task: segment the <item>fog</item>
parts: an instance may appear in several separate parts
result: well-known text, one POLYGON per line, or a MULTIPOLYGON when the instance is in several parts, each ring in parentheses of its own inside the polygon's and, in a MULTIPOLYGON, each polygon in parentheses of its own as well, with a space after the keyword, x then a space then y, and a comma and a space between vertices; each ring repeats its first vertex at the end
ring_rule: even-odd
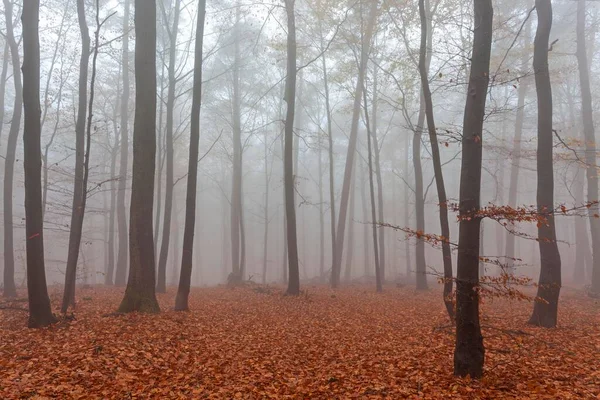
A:
MULTIPOLYGON (((192 286, 225 284, 233 269, 232 252, 239 251, 243 279, 261 283, 282 283, 287 276, 283 151, 285 114, 286 46, 287 23, 283 2, 227 1, 208 1, 205 26, 201 120, 192 286), (241 151, 240 224, 231 221, 237 203, 234 177, 237 129, 241 151), (232 244, 232 229, 241 229, 238 250, 232 244)), ((421 83, 418 70, 420 23, 417 3, 380 2, 364 74, 367 108, 361 98, 357 144, 343 244, 342 281, 358 280, 371 282, 375 275, 372 223, 384 244, 384 256, 379 254, 386 281, 415 285, 417 232, 440 235, 439 206, 427 126, 419 127, 421 83), (372 158, 377 218, 371 216, 366 119, 378 139, 372 158), (416 219, 417 189, 414 145, 421 143, 416 159, 421 163, 425 226, 418 227, 416 219)), ((296 113, 294 123, 294 182, 299 261, 301 282, 329 282, 332 264, 330 185, 332 181, 337 226, 361 55, 371 2, 356 1, 297 0, 295 5, 297 37, 296 113)), ((100 36, 95 44, 96 1, 84 1, 93 50, 98 45, 85 216, 77 270, 77 283, 93 285, 115 282, 119 248, 129 249, 119 233, 119 217, 129 226, 135 98, 134 5, 124 25, 124 1, 99 1, 100 36), (123 35, 128 35, 129 100, 123 108, 123 35), (124 169, 121 151, 124 109, 129 135, 127 164, 124 169), (123 189, 125 205, 120 215, 118 196, 123 189), (109 264, 115 266, 108 280, 109 264)), ((538 111, 532 59, 537 20, 532 1, 494 0, 492 54, 482 139, 483 151, 481 205, 536 207, 538 111), (516 185, 511 205, 510 181, 519 178, 516 185), (522 130, 520 140, 515 141, 516 131, 522 130)), ((40 15, 42 159, 46 277, 49 285, 64 284, 72 211, 81 37, 75 0, 41 0, 40 15)), ((157 7, 157 140, 153 230, 157 268, 161 251, 166 255, 166 285, 177 285, 181 263, 190 134, 197 0, 159 0, 157 7), (170 227, 164 228, 166 195, 172 187, 170 227)), ((473 36, 473 9, 468 1, 430 0, 428 6, 431 25, 429 78, 448 203, 458 205, 462 155, 461 142, 473 36)), ((555 207, 578 208, 586 203, 582 108, 576 49, 576 2, 556 0, 548 55, 553 103, 555 207)), ((536 280, 540 272, 536 222, 518 222, 514 226, 484 218, 480 256, 516 263, 515 274, 536 280), (507 239, 515 235, 514 255, 507 254, 507 239)), ((556 236, 562 262, 563 285, 590 284, 592 267, 589 223, 584 215, 556 215, 556 236), (585 264, 584 273, 576 278, 575 270, 585 264)), ((15 156, 12 217, 15 245, 2 251, 14 253, 16 286, 26 285, 25 225, 22 118, 15 156)), ((9 131, 16 110, 13 64, 7 38, 6 12, 0 17, 2 58, 1 176, 5 177, 9 131)), ((598 53, 597 48, 598 4, 588 2, 586 36, 592 96, 597 92, 598 53)), ((425 240, 425 256, 429 285, 436 285, 444 270, 440 245, 425 240)), ((14 34, 22 61, 21 1, 12 1, 14 34)), ((458 243, 458 213, 449 206, 450 243, 458 243)), ((502 267, 492 262, 483 266, 485 275, 497 275, 502 267)), ((456 272, 456 248, 452 246, 453 267, 456 272)))

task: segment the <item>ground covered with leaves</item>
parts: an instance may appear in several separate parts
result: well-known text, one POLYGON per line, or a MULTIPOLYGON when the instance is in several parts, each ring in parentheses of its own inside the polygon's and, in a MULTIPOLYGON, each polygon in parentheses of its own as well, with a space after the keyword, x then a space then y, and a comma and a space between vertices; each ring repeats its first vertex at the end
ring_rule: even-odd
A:
MULTIPOLYGON (((486 349, 485 379, 478 381, 453 378, 452 373, 454 330, 446 317, 438 288, 422 294, 409 288, 386 287, 384 294, 378 294, 369 286, 350 286, 334 292, 327 288, 308 286, 300 298, 282 297, 282 289, 248 286, 234 289, 224 287, 193 290, 190 299, 191 312, 173 312, 174 292, 158 296, 163 312, 158 315, 113 315, 122 297, 122 289, 98 287, 79 290, 75 320, 64 320, 48 329, 32 330, 25 328, 27 313, 17 309, 27 305, 22 302, 6 303, 0 313, 0 399, 30 398, 103 398, 212 398, 219 399, 242 398, 254 399, 271 398, 329 399, 348 398, 455 398, 478 399, 488 398, 545 399, 596 398, 600 393, 600 304, 577 290, 563 290, 560 307, 560 327, 550 330, 526 326, 532 304, 524 301, 488 300, 483 306, 483 327, 486 349)), ((60 290, 51 288, 52 305, 59 304, 60 290)))

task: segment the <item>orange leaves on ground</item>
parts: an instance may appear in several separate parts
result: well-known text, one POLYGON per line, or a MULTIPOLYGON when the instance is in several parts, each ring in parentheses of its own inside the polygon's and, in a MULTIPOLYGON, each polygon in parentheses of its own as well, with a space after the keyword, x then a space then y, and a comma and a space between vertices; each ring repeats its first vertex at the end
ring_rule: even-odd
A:
MULTIPOLYGON (((160 295, 161 308, 166 311, 158 315, 102 316, 115 310, 122 296, 121 290, 102 288, 81 290, 75 320, 62 322, 47 329, 31 330, 24 328, 26 313, 13 310, 0 310, 0 398, 122 399, 127 398, 180 399, 200 398, 231 399, 297 398, 302 399, 371 398, 416 399, 463 398, 467 399, 524 398, 548 399, 591 398, 600 392, 600 320, 597 303, 582 294, 563 290, 560 308, 560 323, 557 329, 545 330, 525 325, 531 306, 530 302, 511 302, 504 299, 487 299, 482 306, 482 324, 486 347, 486 369, 484 380, 457 379, 452 376, 454 330, 447 320, 440 292, 420 293, 408 288, 387 288, 383 294, 376 294, 371 286, 352 286, 333 292, 325 287, 306 287, 307 293, 297 298, 281 296, 282 289, 268 290, 259 287, 194 289, 190 297, 191 313, 169 311, 175 293, 160 295)), ((53 290, 53 304, 58 304, 59 290, 53 290)))

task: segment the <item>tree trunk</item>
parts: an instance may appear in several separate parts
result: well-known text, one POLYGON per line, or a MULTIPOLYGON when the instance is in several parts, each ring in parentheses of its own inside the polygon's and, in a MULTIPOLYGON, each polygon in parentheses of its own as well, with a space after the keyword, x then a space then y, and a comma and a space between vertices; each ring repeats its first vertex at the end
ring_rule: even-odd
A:
POLYGON ((116 172, 117 149, 115 145, 115 148, 111 149, 110 184, 110 206, 109 217, 108 240, 108 260, 105 278, 105 285, 112 286, 115 266, 115 247, 114 243, 115 235, 115 216, 116 194, 116 185, 114 179, 116 172))
MULTIPOLYGON (((13 6, 11 0, 4 0, 5 11, 6 35, 6 40, 10 50, 13 69, 13 78, 15 93, 13 112, 7 143, 4 173, 3 192, 4 250, 4 272, 3 276, 4 282, 4 297, 13 297, 17 296, 14 274, 15 263, 14 256, 13 201, 13 191, 14 169, 15 159, 23 106, 23 99, 22 95, 23 89, 21 75, 18 45, 14 35, 13 22, 13 6)), ((3 69, 3 84, 5 81, 7 68, 3 69)), ((4 88, 1 95, 4 99, 4 88)), ((4 108, 2 112, 4 115, 4 108)))
POLYGON ((295 0, 284 0, 287 17, 287 74, 284 99, 287 105, 285 124, 284 157, 284 172, 285 204, 287 227, 286 236, 287 240, 289 276, 286 294, 291 295, 300 295, 300 284, 298 254, 295 201, 293 160, 294 122, 296 95, 296 80, 297 70, 296 63, 297 59, 295 13, 294 8, 295 0))
MULTIPOLYGON (((2 70, 0 73, 0 138, 1 140, 4 125, 5 109, 5 93, 7 77, 8 69, 9 54, 10 49, 8 39, 8 32, 5 40, 3 54, 2 70)), ((5 5, 5 14, 7 9, 5 5)), ((11 23, 12 26, 12 20, 11 23)))
POLYGON ((196 219, 197 183, 200 129, 200 117, 202 94, 203 43, 206 8, 206 0, 199 0, 196 27, 194 73, 192 99, 191 122, 188 171, 186 195, 186 209, 181 270, 178 290, 175 302, 175 311, 184 311, 189 309, 188 300, 191 283, 195 225, 196 219))
MULTIPOLYGON (((524 112, 525 101, 529 85, 529 81, 526 77, 521 79, 518 90, 517 111, 515 125, 515 132, 513 142, 512 161, 510 171, 510 177, 508 199, 508 206, 514 208, 517 206, 518 186, 521 152, 521 141, 524 122, 525 110, 524 112)), ((515 235, 507 230, 505 252, 507 267, 506 273, 514 274, 515 254, 515 235)), ((529 42, 530 34, 530 22, 526 22, 525 31, 523 38, 523 54, 521 60, 520 76, 526 75, 528 68, 527 62, 529 58, 525 49, 529 42)), ((509 222, 510 226, 514 229, 514 224, 509 222)))
POLYGON ((556 239, 554 216, 554 185, 553 162, 552 94, 548 61, 549 38, 552 24, 552 9, 551 0, 536 0, 536 10, 538 17, 538 23, 534 46, 534 56, 533 63, 535 78, 538 107, 537 188, 537 209, 539 214, 545 217, 547 221, 538 224, 538 237, 541 265, 537 296, 539 300, 534 303, 533 313, 529 321, 530 324, 546 327, 555 327, 557 323, 558 311, 558 305, 561 283, 561 260, 556 239))
POLYGON ((335 288, 339 287, 341 268, 341 262, 343 250, 344 238, 348 207, 351 178, 357 142, 359 118, 361 110, 361 99, 371 42, 378 12, 378 1, 372 1, 366 28, 361 45, 361 52, 359 68, 355 93, 354 98, 352 121, 342 188, 338 221, 338 226, 336 232, 336 243, 335 247, 336 253, 332 269, 331 286, 335 288))
POLYGON ((87 189, 84 185, 84 167, 87 107, 87 90, 90 48, 90 36, 86 20, 84 0, 77 0, 77 10, 80 32, 82 40, 82 48, 80 57, 79 72, 78 103, 77 117, 75 131, 75 153, 74 184, 69 237, 68 253, 65 278, 65 285, 61 312, 65 314, 69 306, 75 306, 75 294, 76 272, 81 240, 83 219, 85 210, 85 203, 87 195, 87 189))
MULTIPOLYGON (((410 219, 410 199, 409 190, 408 186, 405 186, 404 195, 404 225, 407 227, 411 226, 410 219)), ((408 182, 409 160, 410 135, 407 134, 405 142, 404 167, 403 175, 405 175, 404 179, 408 182)), ((405 239, 405 268, 407 279, 411 274, 411 260, 410 241, 405 239)))
POLYGON ((134 129, 133 134, 133 167, 130 212, 130 271, 125 295, 119 308, 119 312, 130 312, 134 311, 154 313, 161 311, 155 296, 155 258, 152 226, 155 168, 156 142, 156 14, 155 1, 135 0, 135 81, 136 85, 134 129))
POLYGON ((592 279, 590 291, 590 295, 596 297, 600 296, 600 219, 594 216, 599 214, 598 195, 598 174, 596 162, 596 145, 594 129, 592 103, 588 63, 586 51, 585 34, 585 0, 578 0, 577 11, 577 47, 576 54, 578 62, 579 73, 582 102, 582 110, 583 128, 586 146, 585 156, 587 183, 587 202, 591 205, 588 209, 589 220, 591 233, 592 255, 592 279))
POLYGON ((319 201, 319 271, 319 276, 320 280, 324 276, 325 254, 325 232, 324 209, 323 182, 323 174, 322 151, 323 144, 321 132, 317 131, 318 139, 317 145, 318 147, 318 179, 319 201))
POLYGON ((264 139, 264 159, 265 181, 265 199, 263 212, 264 214, 264 221, 263 252, 262 281, 263 284, 266 284, 267 280, 268 247, 269 209, 269 189, 270 177, 268 169, 268 130, 265 129, 264 139))
MULTIPOLYGON (((425 204, 424 193, 423 176, 421 160, 421 144, 424 121, 425 121, 424 99, 421 93, 420 100, 420 109, 417 121, 417 125, 414 130, 413 137, 412 154, 415 182, 415 205, 416 227, 417 233, 424 233, 425 227, 425 204)), ((426 272, 425 243, 423 237, 416 236, 415 256, 416 268, 415 267, 416 286, 417 290, 428 290, 428 285, 426 272)))
POLYGON ((444 278, 444 283, 443 298, 447 312, 452 321, 454 318, 454 312, 452 300, 450 299, 453 283, 452 258, 450 246, 450 231, 448 217, 448 208, 446 192, 441 162, 441 159, 433 110, 432 94, 429 86, 428 67, 428 53, 432 50, 427 48, 428 36, 432 25, 426 10, 426 0, 419 0, 419 6, 421 25, 421 35, 419 65, 419 69, 426 116, 432 155, 439 206, 439 217, 441 229, 444 278))
MULTIPOLYGON (((370 249, 368 235, 368 224, 364 223, 363 226, 363 267, 364 276, 368 277, 370 272, 369 263, 369 259, 370 249)), ((364 221, 368 221, 369 217, 368 212, 368 206, 366 192, 366 183, 367 179, 365 176, 365 168, 360 168, 361 173, 360 180, 361 191, 361 195, 362 217, 364 221)))
MULTIPOLYGON (((172 217, 173 207, 174 175, 174 117, 176 78, 175 74, 177 49, 177 39, 180 10, 180 0, 176 0, 173 11, 174 14, 173 23, 170 30, 168 30, 169 42, 168 90, 166 108, 167 108, 165 137, 166 145, 166 170, 165 199, 163 228, 158 265, 157 292, 162 293, 166 293, 166 269, 168 257, 170 241, 170 235, 172 227, 171 221, 172 217)), ((165 17, 164 23, 169 23, 165 17)), ((162 14, 167 14, 164 10, 162 14)), ((177 268, 174 264, 172 268, 177 268)), ((179 251, 178 248, 173 251, 179 251)))
POLYGON ((128 114, 130 87, 129 78, 129 24, 130 0, 125 0, 124 6, 123 27, 122 60, 121 64, 123 81, 123 85, 121 97, 120 128, 120 140, 121 144, 120 155, 119 178, 117 201, 117 208, 118 238, 119 244, 117 256, 117 266, 115 280, 115 286, 124 286, 127 280, 128 266, 128 241, 127 220, 125 198, 126 192, 128 164, 128 150, 129 146, 128 127, 128 114))
MULTIPOLYGON (((377 68, 374 66, 373 75, 373 97, 372 112, 371 116, 372 124, 371 134, 373 142, 374 158, 374 170, 377 181, 377 201, 378 221, 372 221, 375 222, 384 223, 384 208, 383 185, 380 157, 380 149, 377 132, 378 104, 377 68)), ((385 229, 378 229, 379 245, 379 269, 381 276, 382 285, 385 281, 386 272, 385 255, 385 229)), ((365 113, 367 109, 365 103, 365 113)))
POLYGON ((477 290, 479 279, 478 269, 479 255, 479 232, 481 219, 473 216, 480 208, 480 199, 482 160, 482 137, 485 108, 489 79, 489 69, 492 37, 493 9, 491 0, 474 1, 474 30, 471 66, 463 124, 462 151, 459 210, 459 236, 456 291, 456 342, 454 356, 454 375, 465 376, 469 375, 473 378, 480 378, 483 373, 484 355, 485 353, 479 320, 479 296, 477 290))
POLYGON ((25 204, 27 270, 27 281, 29 312, 28 327, 33 328, 44 327, 56 321, 51 309, 46 282, 43 239, 43 223, 41 181, 41 135, 40 106, 40 54, 39 31, 39 0, 29 0, 23 4, 22 15, 23 47, 23 63, 22 67, 23 77, 24 137, 25 204))
MULTIPOLYGON (((355 238, 355 219, 356 185, 356 172, 353 172, 351 185, 350 192, 350 200, 349 207, 350 211, 348 227, 348 245, 346 248, 346 259, 345 272, 344 277, 346 282, 350 281, 352 276, 352 269, 354 252, 355 238)), ((365 217, 365 221, 367 220, 365 217)))
POLYGON ((365 122, 367 133, 367 147, 368 161, 369 183, 371 207, 371 222, 373 239, 376 283, 376 292, 382 292, 383 289, 382 284, 382 279, 380 265, 379 254, 376 219, 376 208, 374 184, 373 169, 373 162, 372 137, 369 119, 367 97, 365 88, 363 85, 363 91, 364 110, 365 122))

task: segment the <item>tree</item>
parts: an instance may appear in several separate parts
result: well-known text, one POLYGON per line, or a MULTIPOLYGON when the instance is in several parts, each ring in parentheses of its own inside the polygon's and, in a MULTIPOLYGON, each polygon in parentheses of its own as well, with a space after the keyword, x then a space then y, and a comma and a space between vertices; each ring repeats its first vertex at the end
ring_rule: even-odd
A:
POLYGON ((370 48, 372 38, 378 12, 378 1, 376 0, 371 2, 370 12, 369 13, 365 32, 362 38, 359 67, 354 98, 352 121, 342 187, 338 220, 338 226, 336 232, 336 255, 333 260, 331 282, 331 286, 335 288, 339 287, 345 230, 347 216, 351 179, 357 142, 359 118, 361 109, 362 93, 370 48))
POLYGON ((300 295, 300 285, 296 220, 296 216, 294 196, 294 180, 293 157, 294 127, 294 121, 296 97, 297 55, 295 16, 295 0, 284 0, 287 17, 287 73, 284 98, 287 105, 285 124, 284 143, 284 174, 285 208, 287 228, 286 234, 288 253, 288 263, 289 273, 288 286, 286 294, 291 295, 300 295))
POLYGON ((576 35, 577 41, 576 54, 578 65, 582 105, 582 111, 583 129, 585 140, 585 155, 587 186, 587 201, 591 206, 588 211, 591 234, 592 256, 592 279, 590 291, 590 295, 596 297, 600 296, 600 219, 595 216, 599 213, 598 196, 598 174, 596 162, 596 144, 594 128, 592 102, 589 73, 585 39, 585 0, 578 0, 577 7, 577 14, 576 35))
POLYGON ((77 0, 77 12, 82 44, 79 68, 78 109, 75 130, 75 151, 74 184, 72 204, 67 264, 65 278, 65 287, 61 312, 65 313, 70 305, 75 305, 75 293, 76 271, 80 247, 82 229, 87 193, 87 182, 84 183, 84 160, 87 108, 87 90, 90 48, 90 36, 86 20, 84 0, 77 0))
MULTIPOLYGON (((15 263, 14 256, 13 200, 13 191, 14 169, 15 159, 23 105, 22 86, 18 45, 14 35, 13 20, 13 5, 11 0, 4 0, 6 29, 6 38, 10 51, 13 70, 13 79, 15 94, 12 119, 8 136, 4 172, 3 200, 4 242, 4 297, 13 297, 17 296, 14 276, 15 263)), ((6 76, 6 68, 3 69, 4 80, 6 76)))
POLYGON ((119 312, 129 312, 136 311, 154 313, 161 311, 155 296, 155 257, 152 225, 155 169, 156 139, 156 40, 156 4, 154 0, 135 0, 135 14, 134 19, 136 39, 135 44, 135 84, 136 82, 134 129, 133 134, 133 166, 131 196, 129 237, 130 269, 127 286, 124 297, 119 308, 119 312))
POLYGON ((180 311, 188 310, 188 300, 191 282, 193 253, 194 235, 196 216, 196 199, 198 164, 198 154, 200 131, 200 114, 202 95, 203 40, 204 32, 204 25, 206 10, 206 0, 199 0, 196 30, 194 73, 192 108, 188 174, 187 179, 186 209, 181 270, 179 285, 175 303, 175 310, 180 311))
POLYGON ((456 339, 454 357, 454 374, 460 376, 470 375, 474 379, 482 376, 485 353, 479 320, 479 295, 477 291, 479 280, 479 235, 481 219, 475 215, 480 208, 481 174, 482 168, 482 139, 484 115, 489 79, 489 70, 492 36, 493 9, 491 0, 474 1, 474 31, 470 74, 463 121, 462 154, 459 196, 459 235, 456 290, 456 339))
MULTIPOLYGON (((157 291, 160 293, 166 293, 166 268, 169 249, 171 226, 171 220, 173 208, 174 174, 174 111, 175 104, 176 74, 177 39, 179 27, 180 4, 180 0, 176 0, 173 9, 173 23, 170 29, 166 28, 169 39, 168 89, 166 106, 167 110, 166 121, 166 170, 165 201, 163 227, 162 240, 158 263, 157 291)), ((163 16, 163 22, 164 26, 168 26, 168 20, 166 12, 164 9, 164 2, 161 2, 161 9, 163 16)))
POLYGON ((125 200, 127 179, 129 146, 128 125, 128 116, 130 85, 129 80, 129 28, 130 0, 125 0, 124 5, 123 26, 122 59, 121 64, 123 84, 122 86, 120 118, 120 142, 121 150, 120 155, 119 180, 117 198, 117 215, 118 237, 119 246, 117 253, 117 264, 115 278, 115 286, 122 286, 126 283, 128 267, 127 254, 128 250, 128 240, 126 207, 125 200))
POLYGON ((444 271, 444 288, 443 292, 444 300, 449 317, 453 320, 454 316, 453 304, 450 298, 452 290, 452 262, 450 244, 450 232, 448 218, 448 207, 437 134, 433 110, 432 96, 429 84, 427 57, 427 44, 428 28, 431 24, 427 21, 427 17, 425 5, 425 0, 419 0, 419 10, 421 25, 421 34, 419 62, 419 71, 421 80, 422 94, 425 106, 425 111, 430 141, 435 180, 438 194, 439 210, 439 216, 441 228, 442 242, 442 251, 444 271))
POLYGON ((24 148, 25 196, 26 240, 27 266, 27 280, 29 311, 28 327, 33 328, 43 327, 54 323, 56 319, 52 313, 46 283, 43 236, 43 222, 41 180, 41 140, 40 99, 40 56, 39 33, 39 0, 29 0, 23 4, 22 18, 23 38, 23 94, 24 116, 24 132, 23 136, 24 148))
POLYGON ((554 218, 554 188, 552 106, 552 94, 548 61, 549 38, 552 25, 552 9, 551 0, 536 0, 536 10, 538 17, 538 22, 534 45, 534 57, 533 61, 538 107, 537 192, 537 208, 540 215, 544 216, 545 221, 538 224, 538 239, 541 264, 537 296, 539 300, 534 303, 533 313, 529 321, 530 324, 546 327, 555 327, 557 322, 558 305, 561 283, 561 260, 557 243, 554 218))

